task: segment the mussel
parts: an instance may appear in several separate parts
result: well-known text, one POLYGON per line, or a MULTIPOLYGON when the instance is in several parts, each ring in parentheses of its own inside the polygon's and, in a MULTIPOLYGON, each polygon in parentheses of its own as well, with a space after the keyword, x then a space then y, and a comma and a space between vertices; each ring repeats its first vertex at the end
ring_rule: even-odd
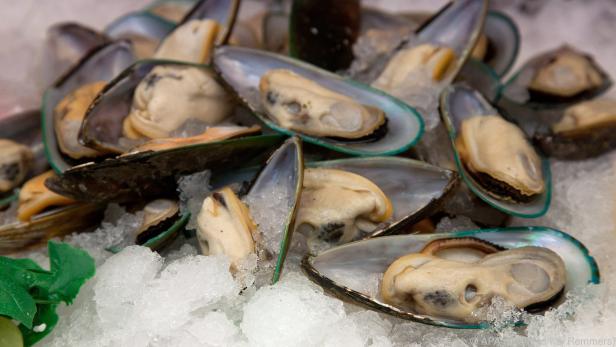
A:
POLYGON ((466 86, 457 84, 445 89, 441 95, 440 106, 441 117, 448 131, 454 151, 455 161, 461 175, 473 193, 492 206, 506 213, 528 218, 539 216, 545 213, 549 207, 551 192, 551 180, 548 162, 538 155, 525 137, 524 133, 513 124, 501 119, 497 111, 476 91, 466 86))
POLYGON ((536 307, 553 300, 560 294, 566 284, 566 269, 563 261, 558 254, 545 247, 528 246, 505 250, 479 239, 471 238, 451 238, 435 240, 425 245, 421 251, 404 255, 392 262, 384 273, 380 288, 380 295, 385 303, 423 315, 474 323, 482 319, 478 311, 490 304, 493 298, 499 297, 518 308, 536 307))
POLYGON ((309 243, 320 241, 325 241, 331 244, 342 243, 364 238, 408 232, 410 227, 437 212, 458 182, 458 177, 453 172, 410 159, 379 157, 332 160, 306 163, 308 168, 304 180, 304 188, 296 225, 297 232, 307 235, 309 243), (358 214, 364 209, 365 214, 358 214))
POLYGON ((581 289, 589 283, 599 283, 599 274, 597 264, 582 244, 567 234, 556 230, 542 227, 516 227, 514 228, 486 229, 424 235, 387 236, 353 243, 333 248, 316 255, 307 255, 302 262, 302 268, 309 278, 331 293, 344 300, 401 318, 428 324, 456 328, 488 328, 489 324, 482 315, 474 316, 472 312, 489 304, 492 298, 499 296, 518 307, 533 311, 542 311, 560 304, 565 296, 561 294, 581 289))
POLYGON ((297 136, 289 139, 277 150, 272 155, 249 189, 247 194, 241 200, 229 186, 218 190, 204 200, 198 219, 198 235, 202 251, 206 254, 225 254, 231 258, 233 268, 237 268, 243 258, 251 254, 257 254, 261 263, 273 268, 272 282, 276 282, 280 275, 294 229, 293 227, 301 193, 303 178, 303 156, 301 142, 297 136))
POLYGON ((422 133, 423 125, 419 116, 415 111, 399 101, 368 87, 292 59, 274 54, 245 48, 227 46, 216 49, 213 61, 214 67, 245 103, 268 127, 285 134, 297 134, 307 142, 345 153, 357 155, 390 155, 402 152, 416 143, 422 133), (324 124, 325 129, 345 129, 351 136, 332 131, 323 133, 316 129, 324 124), (381 122, 381 111, 387 122, 381 122), (306 130, 302 125, 309 126, 310 130, 306 130), (318 137, 314 134, 324 134, 318 137), (289 128, 291 122, 293 127, 289 128))
POLYGON ((487 2, 478 0, 464 0, 450 3, 429 19, 421 26, 397 48, 381 73, 373 82, 373 86, 405 99, 409 91, 404 89, 417 89, 417 85, 423 89, 427 85, 442 83, 446 84, 452 81, 469 56, 480 36, 487 10, 487 2))
POLYGON ((554 157, 567 160, 576 159, 582 159, 597 156, 616 148, 616 137, 613 132, 616 128, 616 101, 612 99, 600 98, 573 105, 567 108, 561 118, 550 126, 549 130, 545 132, 537 132, 534 137, 543 152, 554 157))
POLYGON ((0 139, 0 146, 3 152, 0 158, 0 196, 4 195, 20 185, 25 179, 32 166, 33 154, 29 147, 15 142, 8 139, 0 139))
POLYGON ((530 60, 519 69, 504 85, 499 103, 504 109, 513 113, 516 108, 521 108, 539 113, 545 110, 560 110, 573 104, 593 98, 602 94, 612 85, 612 81, 606 73, 590 55, 568 46, 563 46, 544 53, 530 60))
POLYGON ((41 74, 43 79, 42 84, 46 87, 65 74, 68 70, 82 59, 89 52, 104 44, 108 43, 112 40, 105 35, 93 29, 77 23, 68 22, 54 25, 47 30, 45 41, 44 59, 42 62, 41 74))
POLYGON ((496 75, 500 77, 505 76, 513 65, 517 56, 520 42, 520 35, 517 27, 514 21, 506 14, 502 12, 492 10, 488 12, 485 20, 484 29, 481 35, 471 53, 471 58, 482 62, 492 69, 496 75))
MULTIPOLYGON (((43 139, 47 156, 51 166, 57 172, 62 172, 74 165, 77 161, 70 156, 81 158, 82 156, 79 151, 85 149, 78 143, 76 138, 83 114, 89 105, 95 91, 76 91, 88 84, 102 81, 107 82, 133 62, 134 58, 130 43, 126 41, 117 41, 99 47, 86 56, 65 75, 46 91, 43 100, 42 111, 43 127, 43 139), (63 153, 56 137, 62 137, 63 146, 71 152, 63 153), (75 109, 70 117, 65 117, 71 109, 75 109), (65 97, 65 108, 59 105, 65 97), (77 154, 71 151, 72 147, 77 147, 77 154), (74 93, 72 97, 68 95, 74 93)), ((103 84, 93 85, 99 88, 103 84)))
POLYGON ((55 237, 60 237, 76 231, 84 231, 88 228, 95 225, 102 219, 103 211, 103 206, 95 204, 89 204, 79 203, 67 197, 59 195, 47 189, 44 184, 46 179, 55 175, 52 171, 48 171, 27 181, 19 191, 16 211, 8 210, 4 213, 15 214, 15 216, 4 216, 5 220, 12 221, 0 227, 0 254, 12 253, 30 247, 43 244, 48 240, 55 237))
POLYGON ((141 245, 156 250, 160 249, 171 242, 174 239, 187 223, 190 215, 180 213, 179 203, 176 199, 162 198, 158 198, 144 203, 137 203, 139 207, 136 212, 141 218, 140 222, 136 227, 132 233, 128 233, 122 241, 117 244, 110 246, 107 250, 114 253, 118 252, 126 246, 134 244, 141 245))

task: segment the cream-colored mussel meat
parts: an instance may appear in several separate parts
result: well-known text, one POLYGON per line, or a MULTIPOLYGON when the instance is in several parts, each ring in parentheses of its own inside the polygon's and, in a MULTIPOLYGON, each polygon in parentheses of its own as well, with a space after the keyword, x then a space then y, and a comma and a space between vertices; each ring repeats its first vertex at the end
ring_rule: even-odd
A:
POLYGON ((100 153, 93 149, 83 146, 78 139, 81 126, 87 110, 94 99, 102 90, 106 86, 106 81, 98 81, 83 85, 67 95, 58 103, 54 110, 54 124, 56 137, 60 150, 65 154, 74 159, 97 157, 100 153))
POLYGON ((571 135, 582 134, 586 132, 601 128, 616 127, 616 100, 608 99, 596 99, 577 104, 571 107, 567 108, 563 116, 560 121, 552 125, 552 131, 557 134, 571 135))
POLYGON ((564 47, 558 51, 554 57, 544 65, 538 68, 528 87, 532 91, 538 92, 560 97, 571 97, 583 92, 600 86, 603 79, 600 73, 594 66, 590 58, 568 47, 564 47))
POLYGON ((373 83, 374 87, 395 94, 395 91, 405 86, 408 82, 410 75, 415 79, 425 78, 425 82, 439 82, 445 77, 455 61, 455 52, 449 47, 436 46, 431 44, 421 44, 421 45, 401 50, 394 55, 378 78, 373 83))
POLYGON ((152 138, 164 138, 171 137, 176 132, 181 131, 181 127, 189 123, 194 126, 196 122, 204 127, 217 124, 227 117, 233 109, 232 99, 210 71, 196 67, 175 65, 162 65, 154 68, 140 83, 135 90, 131 112, 125 119, 123 127, 125 136, 131 139, 137 139, 141 137, 152 138))
POLYGON ((249 209, 230 188, 226 187, 214 193, 205 199, 197 219, 198 227, 197 235, 202 252, 207 255, 214 255, 223 254, 228 256, 231 261, 232 268, 236 268, 245 257, 256 252, 255 244, 258 237, 257 228, 250 215, 249 209))
POLYGON ((362 104, 346 96, 331 90, 311 80, 285 69, 275 69, 267 72, 260 79, 259 88, 262 105, 269 116, 282 127, 309 135, 323 137, 336 137, 348 139, 357 139, 371 134, 385 123, 385 115, 383 111, 374 107, 362 104))
POLYGON ((477 116, 466 119, 462 122, 456 142, 456 147, 460 155, 460 159, 464 165, 481 185, 498 197, 518 201, 525 201, 543 192, 545 188, 541 159, 519 128, 513 124, 506 121, 496 114, 487 116, 477 116))
MULTIPOLYGON (((483 320, 480 309, 488 305, 494 297, 500 297, 518 308, 522 308, 547 302, 557 296, 562 290, 566 282, 566 269, 561 257, 547 248, 537 247, 524 247, 502 251, 488 250, 488 254, 478 259, 463 261, 435 255, 438 247, 431 247, 429 243, 421 252, 404 255, 393 262, 385 271, 381 284, 380 293, 383 300, 387 303, 415 313, 470 322, 483 320)), ((460 252, 474 248, 473 242, 481 246, 483 240, 467 239, 449 239, 453 243, 460 242, 460 252)))
POLYGON ((338 240, 343 243, 358 238, 362 232, 371 232, 381 223, 390 219, 393 213, 393 206, 390 200, 380 188, 372 182, 364 177, 354 173, 337 169, 309 168, 304 171, 304 179, 300 205, 296 219, 296 231, 311 236, 326 240, 338 240))
POLYGON ((32 165, 33 157, 32 151, 28 147, 7 139, 0 139, 0 147, 2 154, 0 157, 0 194, 8 192, 20 185, 26 177, 32 165))
POLYGON ((52 171, 48 171, 27 181, 22 187, 19 193, 18 207, 17 216, 20 221, 28 221, 34 216, 42 212, 51 207, 64 206, 74 204, 77 202, 49 190, 44 184, 46 179, 54 176, 56 174, 52 171))
POLYGON ((221 26, 214 20, 207 19, 205 20, 191 20, 178 27, 163 40, 154 55, 154 59, 163 59, 174 60, 199 64, 208 63, 221 26))

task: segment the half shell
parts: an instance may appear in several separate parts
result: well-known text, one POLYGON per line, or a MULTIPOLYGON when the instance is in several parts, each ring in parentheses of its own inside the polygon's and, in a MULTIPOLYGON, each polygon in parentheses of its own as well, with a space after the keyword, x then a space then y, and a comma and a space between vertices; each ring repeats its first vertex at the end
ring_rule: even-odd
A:
POLYGON ((313 81, 326 88, 355 100, 359 100, 362 104, 375 107, 385 112, 387 120, 387 131, 384 136, 371 142, 361 142, 339 141, 330 138, 316 137, 298 134, 304 141, 344 153, 356 155, 392 155, 405 151, 418 141, 423 131, 423 123, 420 116, 411 108, 400 101, 364 85, 351 81, 304 63, 283 56, 261 51, 244 48, 227 46, 219 48, 215 51, 213 62, 214 67, 239 96, 259 117, 268 127, 285 134, 296 134, 293 131, 283 128, 265 115, 258 89, 260 79, 264 74, 273 69, 286 69, 313 81))
POLYGON ((462 162, 455 141, 458 136, 462 122, 466 119, 477 116, 497 115, 498 113, 477 91, 462 85, 454 85, 444 90, 440 99, 440 109, 441 117, 447 129, 453 148, 457 168, 468 187, 480 198, 493 207, 506 213, 525 218, 534 218, 545 214, 549 208, 551 197, 551 175, 548 161, 542 158, 542 173, 545 188, 542 193, 527 202, 513 202, 496 198, 494 194, 476 181, 462 162))
POLYGON ((47 157, 52 167, 56 172, 61 173, 71 167, 76 162, 61 154, 54 133, 54 109, 63 98, 78 88, 86 84, 99 81, 109 81, 133 62, 134 58, 130 43, 126 41, 117 41, 100 47, 86 56, 65 75, 46 91, 43 98, 42 113, 43 140, 47 157))
MULTIPOLYGON (((404 235, 383 237, 351 243, 328 250, 316 256, 307 255, 302 262, 302 268, 309 278, 331 293, 342 299, 365 307, 401 318, 427 324, 453 328, 476 329, 490 327, 487 323, 471 323, 422 315, 384 303, 378 294, 380 278, 390 264, 395 260, 406 254, 419 251, 431 241, 440 239, 474 237, 501 247, 512 249, 528 246, 544 247, 558 254, 565 264, 567 281, 564 289, 565 293, 583 289, 589 283, 599 283, 599 271, 595 260, 589 255, 588 251, 580 242, 569 235, 560 231, 543 227, 514 227, 512 228, 486 229, 427 235, 404 235)), ((559 305, 562 299, 553 303, 552 307, 559 305)))

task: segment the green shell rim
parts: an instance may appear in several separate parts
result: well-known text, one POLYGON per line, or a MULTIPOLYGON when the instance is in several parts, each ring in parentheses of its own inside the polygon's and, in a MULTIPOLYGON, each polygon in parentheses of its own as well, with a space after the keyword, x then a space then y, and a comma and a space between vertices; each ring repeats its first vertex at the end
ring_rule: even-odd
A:
POLYGON ((489 10, 487 17, 493 17, 504 22, 511 30, 515 39, 513 47, 513 51, 511 57, 509 57, 508 62, 504 69, 499 73, 495 71, 492 67, 490 67, 498 77, 499 80, 506 75, 510 71, 514 64, 516 60, 519 53, 520 41, 520 34, 519 30, 517 26, 511 17, 504 13, 500 11, 494 10, 489 10))
POLYGON ((295 200, 286 221, 282 239, 279 248, 279 252, 271 282, 273 285, 279 281, 286 258, 292 237, 295 230, 295 220, 299 207, 301 192, 303 186, 304 166, 303 148, 301 140, 297 137, 294 137, 290 139, 295 145, 298 165, 297 170, 297 177, 295 189, 295 200))
POLYGON ((472 181, 468 176, 459 156, 458 150, 455 145, 456 131, 453 126, 448 110, 443 109, 444 100, 449 92, 449 87, 442 92, 440 99, 441 106, 439 108, 441 115, 445 120, 445 124, 454 156, 454 158, 458 172, 469 189, 478 197, 483 201, 492 207, 507 214, 522 218, 537 218, 546 214, 551 204, 552 194, 552 176, 549 161, 546 157, 540 156, 542 164, 542 172, 544 176, 546 189, 545 194, 545 202, 539 211, 532 213, 522 213, 502 207, 502 206, 493 204, 492 202, 485 198, 481 191, 472 181))

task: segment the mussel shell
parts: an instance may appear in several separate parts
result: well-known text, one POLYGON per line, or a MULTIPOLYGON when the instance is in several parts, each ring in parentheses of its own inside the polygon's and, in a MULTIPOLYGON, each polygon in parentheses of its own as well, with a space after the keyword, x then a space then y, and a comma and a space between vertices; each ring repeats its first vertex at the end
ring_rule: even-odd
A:
POLYGON ((77 166, 65 171, 63 175, 46 181, 46 186, 53 191, 76 200, 87 201, 110 201, 119 202, 141 200, 146 198, 160 196, 176 190, 176 176, 189 174, 194 172, 223 167, 229 169, 248 164, 253 160, 259 162, 284 139, 279 135, 263 135, 180 147, 156 152, 148 151, 107 159, 98 163, 91 162, 77 166))
POLYGON ((599 66, 595 60, 591 58, 592 66, 600 73, 602 80, 602 84, 598 87, 580 93, 571 97, 565 98, 543 98, 539 100, 532 99, 528 89, 528 85, 534 76, 537 69, 555 57, 562 50, 567 48, 561 47, 542 54, 531 59, 520 68, 503 86, 500 96, 505 107, 508 103, 517 104, 527 109, 539 111, 554 109, 562 109, 566 107, 579 102, 597 97, 607 91, 612 86, 612 81, 608 74, 599 66))
POLYGON ((475 180, 462 163, 457 149, 454 142, 457 136, 458 130, 463 120, 470 117, 485 115, 495 115, 499 113, 477 91, 462 85, 453 85, 444 90, 440 99, 440 110, 441 118, 447 129, 450 138, 456 164, 458 171, 467 185, 474 194, 493 207, 505 213, 524 218, 536 218, 546 213, 549 208, 551 200, 551 173, 548 159, 542 158, 543 177, 545 182, 545 191, 527 203, 517 202, 512 202, 495 198, 481 185, 475 180))
POLYGON ((594 130, 589 130, 586 134, 573 136, 569 136, 551 133, 536 133, 533 139, 538 146, 546 155, 563 160, 581 160, 596 157, 600 155, 616 148, 616 136, 613 135, 616 131, 616 126, 613 125, 594 130))
POLYGON ((419 139, 423 132, 423 121, 416 111, 402 102, 390 96, 370 87, 351 80, 346 79, 313 66, 287 57, 267 52, 238 47, 225 46, 217 49, 214 54, 213 65, 222 77, 257 116, 268 126, 278 132, 289 135, 298 135, 306 142, 322 146, 335 151, 355 155, 393 155, 404 151, 413 146, 419 139), (288 69, 327 88, 352 98, 363 104, 377 107, 385 112, 388 122, 386 135, 372 142, 348 142, 299 134, 279 126, 264 114, 259 95, 259 80, 264 73, 272 69, 288 69))
POLYGON ((454 78, 462 67, 469 57, 478 40, 483 29, 488 7, 488 1, 484 0, 459 0, 452 2, 445 6, 416 29, 415 37, 408 40, 401 48, 427 43, 449 47, 455 51, 456 55, 456 62, 449 72, 450 80, 454 78))
POLYGON ((88 228, 98 224, 102 219, 104 212, 104 206, 96 204, 78 204, 61 208, 57 208, 40 214, 33 217, 31 221, 27 222, 15 222, 0 227, 0 254, 8 254, 31 247, 43 245, 52 238, 64 236, 77 231, 84 231, 88 228))
POLYGON ((469 59, 460 70, 455 80, 456 83, 463 83, 471 87, 481 93, 482 96, 491 103, 496 101, 502 85, 500 82, 499 77, 491 67, 475 59, 469 59))
POLYGON ((223 30, 219 36, 217 42, 219 44, 225 44, 228 40, 230 36, 239 10, 240 0, 199 0, 178 24, 179 26, 193 19, 212 19, 217 21, 222 26, 223 30))
POLYGON ((42 63, 42 68, 43 82, 45 87, 64 74, 85 55, 97 47, 110 42, 110 38, 103 34, 91 28, 82 25, 78 23, 68 22, 53 25, 48 29, 45 41, 45 48, 44 59, 42 63))
POLYGON ((518 55, 520 40, 520 34, 516 24, 511 17, 502 12, 493 10, 488 12, 485 22, 483 34, 484 33, 488 40, 488 51, 486 56, 482 62, 492 68, 497 75, 501 77, 507 74, 513 65, 518 55))
POLYGON ((35 109, 14 114, 4 118, 0 119, 0 138, 10 139, 21 144, 28 146, 32 150, 34 157, 34 161, 33 166, 28 177, 35 176, 48 170, 49 165, 45 156, 43 142, 42 142, 41 119, 40 110, 35 109))
MULTIPOLYGON (((358 174, 372 181, 390 198, 394 207, 394 214, 391 221, 384 223, 372 232, 366 238, 402 233, 413 232, 407 228, 437 212, 460 181, 455 172, 437 167, 417 160, 397 157, 364 157, 308 162, 304 163, 307 168, 325 168, 338 169, 358 174)), ((216 188, 235 183, 251 182, 256 175, 256 169, 248 168, 231 172, 216 173, 213 177, 211 183, 216 188)))
POLYGON ((123 16, 115 20, 105 28, 104 32, 111 38, 115 40, 120 39, 129 39, 133 36, 143 37, 157 43, 159 42, 174 29, 175 24, 162 18, 147 12, 134 12, 123 16))
POLYGON ((160 60, 141 60, 128 67, 114 78, 101 92, 92 103, 84 118, 79 136, 80 141, 89 147, 103 152, 120 154, 128 151, 131 148, 119 141, 123 136, 123 121, 129 114, 132 106, 134 91, 148 73, 157 66, 195 67, 205 70, 210 70, 209 66, 176 61, 160 60))
POLYGON ((99 81, 109 81, 132 63, 134 59, 131 45, 128 41, 120 40, 101 46, 85 57, 45 92, 41 110, 42 114, 43 140, 47 157, 51 166, 57 173, 61 173, 73 166, 75 162, 61 153, 57 143, 54 126, 54 107, 67 95, 84 84, 99 81))
POLYGON ((377 185, 393 203, 394 213, 391 221, 384 223, 366 237, 374 237, 409 232, 408 228, 438 211, 444 201, 458 182, 458 177, 455 172, 431 165, 417 160, 395 157, 369 157, 365 158, 354 158, 315 162, 307 163, 306 167, 326 168, 344 170, 363 176, 377 185))
POLYGON ((292 137, 287 140, 272 154, 252 185, 247 195, 247 200, 252 202, 249 207, 252 213, 257 209, 269 209, 273 199, 283 202, 286 208, 285 218, 281 219, 282 224, 275 228, 274 234, 266 236, 274 241, 273 244, 280 245, 276 248, 267 250, 277 259, 272 279, 273 283, 278 282, 292 237, 303 181, 304 163, 301 140, 297 137, 292 137), (269 193, 276 190, 275 186, 283 186, 288 187, 281 196, 272 197, 269 193))
POLYGON ((377 275, 382 274, 394 260, 406 254, 420 251, 430 241, 443 238, 474 237, 505 248, 515 248, 527 246, 545 247, 557 253, 565 263, 567 274, 565 292, 580 290, 589 283, 599 283, 600 279, 598 266, 584 245, 566 233, 546 227, 511 227, 507 228, 484 229, 433 234, 388 236, 355 242, 324 251, 318 255, 307 255, 302 262, 302 268, 309 278, 330 293, 344 300, 401 318, 427 324, 451 328, 478 329, 488 328, 489 324, 485 323, 473 324, 412 313, 387 304, 359 289, 353 287, 360 283, 367 283, 377 275), (348 281, 351 276, 352 283, 348 281))

